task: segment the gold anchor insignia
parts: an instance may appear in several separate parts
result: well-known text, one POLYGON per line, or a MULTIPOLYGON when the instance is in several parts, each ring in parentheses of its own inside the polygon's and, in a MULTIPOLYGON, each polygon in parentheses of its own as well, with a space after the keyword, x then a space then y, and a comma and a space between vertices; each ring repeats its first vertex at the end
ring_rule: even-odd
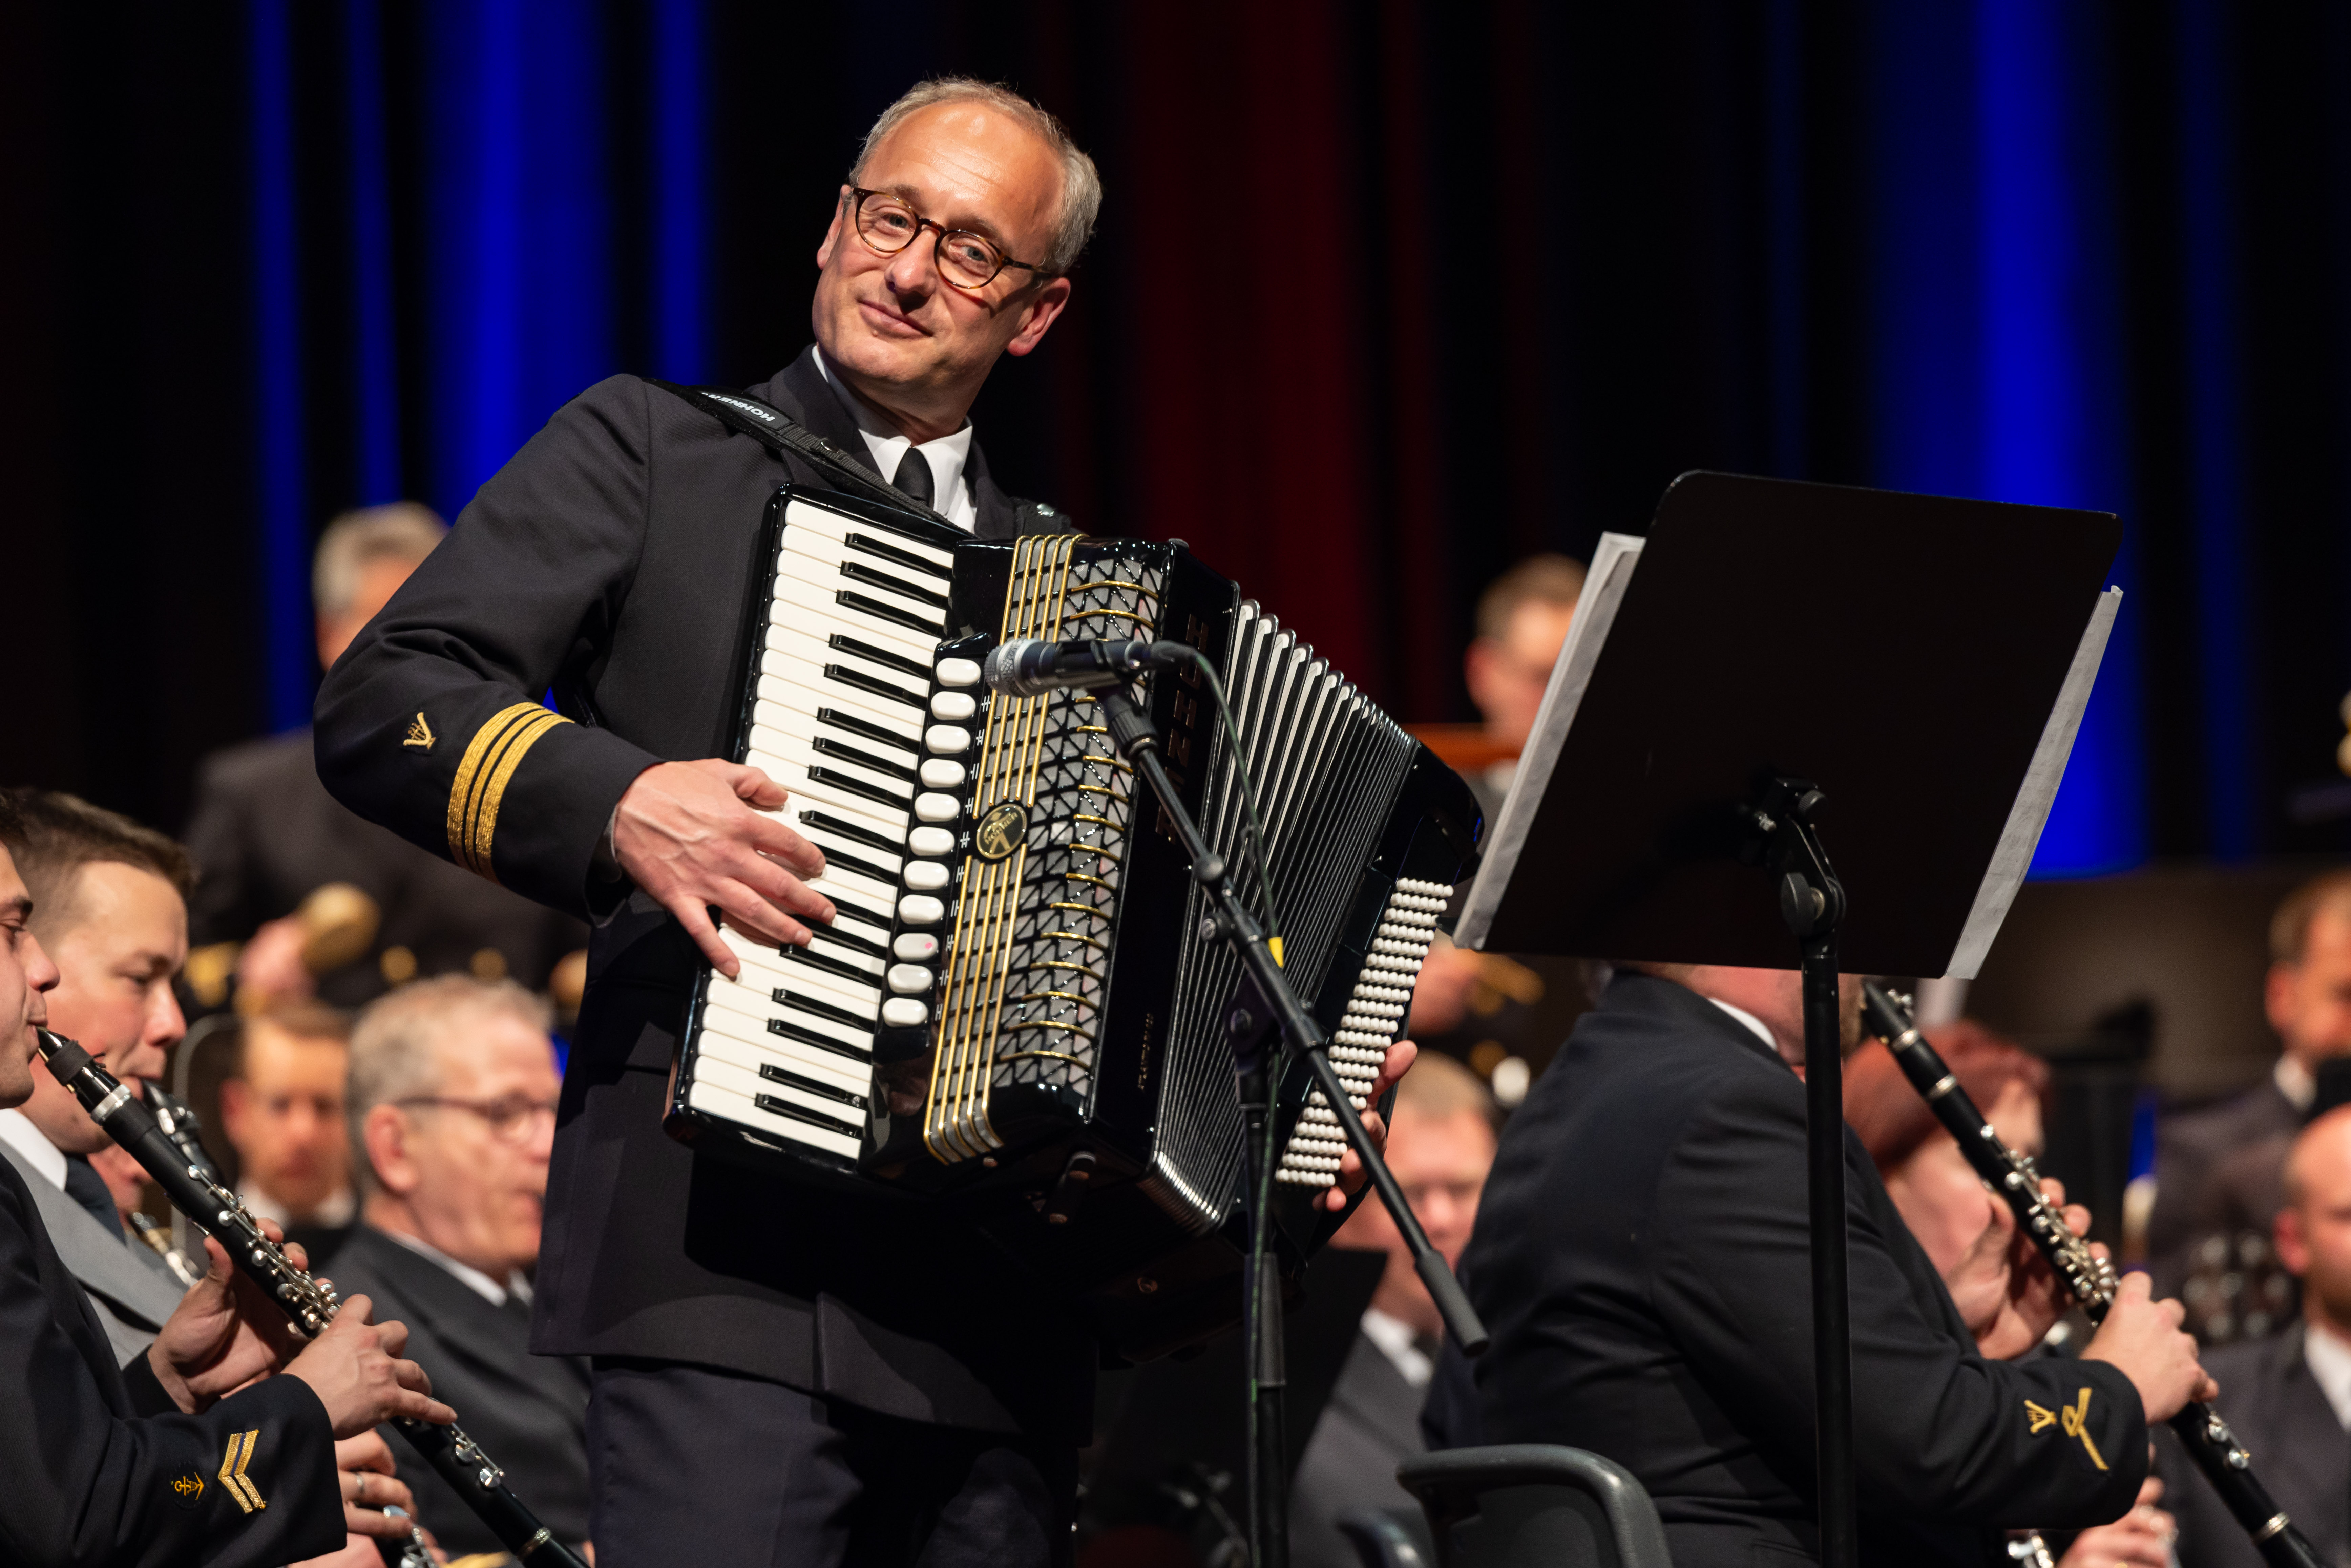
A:
POLYGON ((200 1500, 206 1486, 202 1477, 192 1470, 174 1478, 170 1484, 177 1502, 183 1508, 192 1508, 200 1500))
POLYGON ((2062 1409, 2062 1425, 2066 1435, 2079 1438, 2093 1462, 2100 1471, 2109 1468, 2098 1451, 2087 1429, 2086 1415, 2092 1394, 2091 1388, 2080 1388, 2076 1403, 2062 1409))
POLYGON ((409 727, 402 743, 404 747, 413 747, 430 752, 436 737, 420 710, 409 727))
POLYGON ((252 1429, 230 1437, 218 1478, 246 1514, 266 1508, 266 1503, 255 1484, 245 1473, 257 1440, 258 1429, 252 1429))

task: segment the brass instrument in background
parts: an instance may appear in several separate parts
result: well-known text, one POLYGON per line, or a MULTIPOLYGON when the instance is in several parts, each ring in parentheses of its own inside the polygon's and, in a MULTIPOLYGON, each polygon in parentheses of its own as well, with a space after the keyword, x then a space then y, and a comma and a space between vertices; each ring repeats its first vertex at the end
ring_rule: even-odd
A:
MULTIPOLYGON (((373 896, 347 882, 330 882, 312 890, 293 914, 303 928, 302 963, 312 977, 322 976, 364 956, 372 946, 381 925, 381 910, 373 896)), ((222 1007, 236 993, 240 1011, 256 1011, 267 998, 235 990, 235 982, 245 943, 225 941, 191 950, 183 973, 200 1005, 209 1009, 222 1007)))

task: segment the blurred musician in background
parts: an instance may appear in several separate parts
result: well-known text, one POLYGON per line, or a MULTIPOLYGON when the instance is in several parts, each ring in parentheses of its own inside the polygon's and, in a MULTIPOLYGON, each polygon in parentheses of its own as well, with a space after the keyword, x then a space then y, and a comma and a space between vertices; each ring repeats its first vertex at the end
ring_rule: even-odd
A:
MULTIPOLYGON (((469 1429, 511 1474, 512 1483, 560 1540, 576 1546, 589 1538, 589 1478, 583 1424, 590 1385, 584 1359, 531 1355, 528 1275, 538 1256, 543 1201, 560 1082, 549 1040, 548 1005, 509 981, 488 984, 453 975, 407 987, 371 1005, 350 1041, 349 1122, 360 1180, 368 1188, 362 1219, 336 1260, 334 1276, 341 1291, 368 1294, 379 1311, 410 1325, 409 1355, 433 1371, 437 1395, 465 1413, 469 1429)), ((500 1551, 497 1541, 436 1474, 401 1447, 398 1473, 418 1498, 421 1518, 452 1556, 500 1551)))
MULTIPOLYGON (((773 817, 785 790, 759 772, 719 759, 736 719, 739 624, 765 505, 782 482, 837 489, 823 469, 772 451, 640 378, 616 376, 571 402, 480 490, 453 533, 330 672, 318 708, 319 774, 352 809, 523 894, 600 921, 552 1156, 532 1343, 538 1352, 595 1357, 588 1427, 599 1559, 610 1568, 674 1561, 684 1542, 716 1562, 1040 1564, 1066 1559, 1095 1354, 1077 1304, 1051 1295, 940 1208, 810 1189, 696 1156, 660 1127, 674 1044, 699 960, 738 970, 711 916, 765 943, 795 944, 831 917, 817 848, 773 817)), ((841 189, 817 256, 812 347, 753 393, 984 540, 1068 530, 1054 509, 1007 496, 992 478, 967 413, 999 356, 1033 351, 1062 310, 1101 198, 1094 165, 1049 115, 1005 89, 956 78, 922 84, 883 113, 841 189)))
MULTIPOLYGON (((1711 1568, 1817 1553, 1802 996, 1796 972, 1674 965, 1621 970, 1506 1128, 1463 1266, 1463 1282, 1494 1337, 1475 1370, 1482 1441, 1565 1443, 1616 1459, 1650 1489, 1680 1568, 1711 1568)), ((1988 1360, 1869 1163, 1849 1145, 1847 1164, 1855 1479, 1865 1560, 1912 1563, 2001 1561, 2004 1529, 2094 1525, 2118 1519, 2136 1504, 2147 1471, 2147 1427, 2209 1387, 2173 1303, 2150 1301, 2143 1276, 2131 1276, 2081 1359, 1988 1360), (2064 1407, 2065 1422, 2032 1418, 2064 1407)), ((2014 1336, 2029 1345, 2055 1321, 2059 1287, 2040 1257, 2000 1248, 1998 1297, 2015 1305, 2014 1336)), ((1859 1040, 1858 983, 1847 983, 1845 1040, 1859 1040)))
MULTIPOLYGON (((194 954, 190 975, 204 1006, 219 1006, 231 974, 247 1009, 316 995, 344 1008, 356 1007, 411 977, 455 971, 543 988, 559 960, 586 942, 580 924, 427 855, 338 805, 319 782, 308 728, 229 748, 206 759, 199 773, 187 837, 199 875, 190 911, 194 954), (302 960, 310 932, 296 912, 314 891, 334 882, 350 884, 372 898, 379 914, 373 938, 360 957, 314 977, 302 960)), ((329 667, 448 531, 423 506, 402 503, 345 514, 329 524, 315 551, 312 584, 320 666, 329 667)))
MULTIPOLYGON (((68 795, 27 789, 9 795, 21 841, 15 862, 35 903, 30 926, 62 977, 48 999, 49 1028, 78 1041, 127 1084, 162 1077, 168 1051, 186 1030, 171 983, 186 954, 185 894, 192 877, 186 852, 163 834, 68 795)), ((87 1293, 120 1363, 143 1354, 180 1301, 183 1288, 160 1256, 126 1228, 121 1207, 89 1158, 115 1145, 68 1090, 40 1070, 22 1107, 0 1112, 0 1151, 23 1177, 57 1252, 87 1293)))
MULTIPOLYGON (((2032 1242, 2019 1232, 2008 1204, 1991 1194, 1882 1042, 1870 1040, 1846 1062, 1844 1098, 1846 1121, 1869 1155, 1907 1228, 1936 1268, 1982 1355, 2006 1359, 2031 1353, 2044 1342, 2032 1332, 2041 1314, 2022 1310, 2017 1291, 2031 1280, 2032 1242)), ((2043 1100, 2049 1078, 2047 1064, 1969 1019, 1927 1030, 1930 1042, 2010 1148, 2038 1157, 2043 1147, 2043 1100)), ((2167 1482, 2151 1475, 2131 1511, 2116 1521, 2080 1531, 2064 1549, 2060 1568, 2168 1568, 2176 1521, 2158 1505, 2167 1482)), ((2088 1215, 2076 1206, 2067 1215, 2077 1229, 2086 1229, 2088 1215)), ((2214 1367, 2234 1396, 2237 1381, 2214 1367)), ((2204 1487, 2200 1479, 2186 1479, 2182 1487, 2204 1487)))
POLYGON ((344 1112, 350 1026, 345 1014, 315 1002, 290 1001, 239 1021, 235 1070, 220 1086, 220 1127, 236 1154, 236 1189, 256 1216, 276 1220, 310 1252, 316 1269, 332 1260, 352 1225, 356 1208, 350 1180, 351 1160, 344 1112))
POLYGON ((2157 1186, 2147 1239, 2149 1267, 2159 1294, 2179 1293, 2188 1304, 2190 1328, 2211 1343, 2261 1332, 2294 1311, 2297 1295, 2277 1268, 2270 1239, 2280 1209, 2285 1156, 2314 1101, 2317 1063, 2351 1052, 2351 871, 2337 871, 2307 882, 2284 898, 2273 918, 2263 1008, 2283 1050, 2269 1078, 2217 1106, 2165 1116, 2158 1124, 2155 1172, 2157 1186))
MULTIPOLYGON (((1502 1108, 1515 1108, 1589 1002, 1586 964, 1578 959, 1468 952, 1440 935, 1423 967, 1413 997, 1409 1032, 1423 1048, 1459 1058, 1488 1081, 1502 1108)), ((1476 791, 1491 833, 1535 720, 1552 669, 1559 659, 1586 575, 1584 564, 1563 555, 1545 554, 1523 559, 1489 585, 1477 602, 1475 639, 1464 653, 1465 682, 1484 720, 1477 763, 1466 756, 1457 764, 1476 791)))
MULTIPOLYGON (((2351 1107, 2322 1113, 2292 1141, 2283 1174, 2283 1207, 2276 1215, 2274 1241, 2285 1266, 2300 1281, 2300 1319, 2263 1338, 2214 1348, 2205 1361, 2223 1388, 2222 1410, 2241 1442, 2259 1457, 2262 1479, 2298 1527, 2330 1563, 2351 1560, 2351 1107)), ((2158 1467, 2171 1482, 2180 1528, 2177 1552, 2181 1568, 2259 1568, 2261 1556, 2210 1489, 2202 1485, 2175 1438, 2158 1435, 2158 1467)))
MULTIPOLYGON (((1360 1559, 1332 1521, 1349 1508, 1409 1509, 1417 1505, 1395 1479, 1398 1462, 1425 1450, 1417 1421, 1439 1352, 1444 1324, 1385 1207, 1367 1201, 1336 1234, 1332 1246, 1386 1252, 1386 1268, 1334 1388, 1301 1458, 1291 1499, 1291 1561, 1299 1568, 1352 1568, 1360 1559)), ((1467 1245, 1496 1145, 1494 1103, 1483 1083, 1451 1058, 1424 1052, 1399 1082, 1386 1158, 1434 1246, 1453 1264, 1467 1245)))

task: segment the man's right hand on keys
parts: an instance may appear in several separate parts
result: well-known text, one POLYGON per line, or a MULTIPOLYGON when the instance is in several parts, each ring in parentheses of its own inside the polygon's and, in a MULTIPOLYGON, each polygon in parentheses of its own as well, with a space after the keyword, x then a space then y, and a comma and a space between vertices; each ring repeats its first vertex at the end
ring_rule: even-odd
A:
POLYGON ((769 813, 783 806, 787 792, 758 768, 712 759, 658 765, 639 774, 619 802, 612 824, 612 852, 623 873, 672 913, 715 967, 733 978, 740 965, 719 936, 708 911, 715 905, 733 926, 766 943, 804 945, 810 938, 809 924, 828 925, 835 915, 832 904, 803 881, 820 876, 825 865, 820 851, 769 813))
POLYGON ((2126 1275, 2103 1322, 2083 1353, 2083 1359, 2105 1361, 2123 1371, 2137 1389, 2149 1424, 2170 1418, 2191 1399, 2212 1399, 2219 1388, 2198 1363, 2196 1341, 2180 1328, 2184 1310, 2177 1301, 2153 1301, 2147 1275, 2137 1272, 2126 1275))
POLYGON ((294 1359, 285 1374, 307 1382, 326 1407, 336 1438, 354 1437, 392 1417, 403 1416, 443 1425, 455 1423, 455 1411, 430 1396, 430 1380, 415 1363, 397 1358, 408 1337, 404 1323, 372 1323, 370 1299, 360 1294, 344 1302, 326 1329, 294 1359))

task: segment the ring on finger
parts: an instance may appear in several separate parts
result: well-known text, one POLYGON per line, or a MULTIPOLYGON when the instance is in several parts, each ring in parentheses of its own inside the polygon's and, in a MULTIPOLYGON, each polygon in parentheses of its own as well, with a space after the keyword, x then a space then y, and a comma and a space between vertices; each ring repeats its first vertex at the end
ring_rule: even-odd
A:
POLYGON ((367 1500, 367 1492, 369 1477, 364 1471, 355 1474, 353 1480, 354 1500, 363 1503, 367 1500))

